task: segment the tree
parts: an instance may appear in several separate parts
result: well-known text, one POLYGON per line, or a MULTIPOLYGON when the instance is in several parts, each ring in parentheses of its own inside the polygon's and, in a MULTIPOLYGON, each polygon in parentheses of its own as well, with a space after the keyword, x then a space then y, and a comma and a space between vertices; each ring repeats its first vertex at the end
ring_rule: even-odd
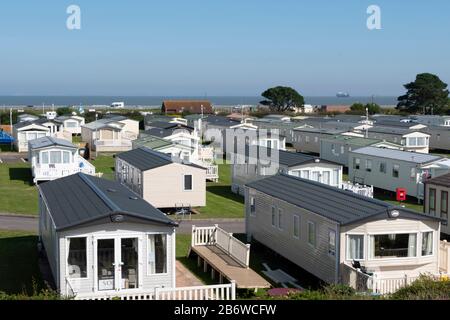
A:
POLYGON ((405 95, 398 97, 397 109, 403 111, 410 113, 416 113, 421 112, 425 114, 443 114, 448 105, 449 90, 447 90, 447 84, 440 80, 438 76, 428 73, 424 73, 422 74, 418 74, 415 81, 404 85, 407 92, 405 95))
POLYGON ((289 87, 278 86, 278 87, 271 88, 263 92, 262 95, 266 100, 260 102, 261 104, 269 107, 271 111, 280 112, 292 111, 296 108, 300 108, 304 106, 304 97, 295 90, 289 87))
POLYGON ((366 110, 367 108, 370 115, 381 113, 381 108, 378 104, 374 103, 369 103, 365 105, 361 103, 354 103, 350 108, 352 112, 359 114, 365 114, 366 112, 366 110))
POLYGON ((72 113, 72 109, 69 107, 61 107, 56 110, 58 116, 69 115, 73 114, 72 113))

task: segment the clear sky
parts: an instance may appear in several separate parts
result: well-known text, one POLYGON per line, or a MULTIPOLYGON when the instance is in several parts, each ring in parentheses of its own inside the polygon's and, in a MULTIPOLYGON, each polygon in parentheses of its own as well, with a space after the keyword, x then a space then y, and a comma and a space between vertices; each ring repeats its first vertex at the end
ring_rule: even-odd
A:
POLYGON ((306 96, 334 95, 338 91, 348 91, 353 95, 398 95, 403 93, 402 84, 413 80, 416 74, 422 72, 437 73, 446 83, 450 81, 450 0, 419 1, 411 0, 313 0, 166 0, 162 1, 142 0, 70 0, 15 0, 0 2, 0 95, 220 95, 258 95, 268 87, 276 85, 290 85, 306 96), (70 31, 66 28, 67 6, 77 4, 81 9, 81 30, 70 31), (380 5, 382 30, 367 30, 367 7, 372 4, 380 5))

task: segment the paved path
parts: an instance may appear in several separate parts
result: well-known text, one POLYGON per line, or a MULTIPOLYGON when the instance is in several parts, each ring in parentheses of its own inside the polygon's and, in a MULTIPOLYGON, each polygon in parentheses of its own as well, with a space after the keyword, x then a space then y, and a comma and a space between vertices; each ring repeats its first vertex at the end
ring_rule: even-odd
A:
MULTIPOLYGON (((177 229, 177 233, 182 234, 190 234, 192 229, 192 225, 201 226, 214 226, 212 225, 217 224, 222 228, 227 231, 233 233, 245 233, 245 223, 243 219, 213 219, 211 220, 198 220, 182 221, 177 229)), ((38 219, 35 217, 20 216, 8 215, 0 215, 0 230, 18 230, 23 231, 38 232, 38 219)))

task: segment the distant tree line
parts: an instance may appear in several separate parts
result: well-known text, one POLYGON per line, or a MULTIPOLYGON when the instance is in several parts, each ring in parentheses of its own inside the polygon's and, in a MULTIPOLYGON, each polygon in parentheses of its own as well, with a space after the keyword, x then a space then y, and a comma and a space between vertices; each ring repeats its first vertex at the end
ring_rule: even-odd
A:
MULTIPOLYGON (((356 103, 351 106, 350 114, 365 114, 367 107, 369 114, 383 113, 392 114, 433 114, 437 115, 450 114, 450 102, 448 85, 441 80, 438 76, 430 73, 423 73, 417 75, 414 81, 404 85, 406 93, 398 98, 398 103, 395 109, 382 109, 377 103, 367 103, 369 104, 356 103)), ((266 99, 260 102, 260 104, 268 107, 269 111, 273 113, 285 113, 302 110, 305 104, 304 97, 294 89, 289 87, 277 86, 266 90, 261 95, 266 99)))

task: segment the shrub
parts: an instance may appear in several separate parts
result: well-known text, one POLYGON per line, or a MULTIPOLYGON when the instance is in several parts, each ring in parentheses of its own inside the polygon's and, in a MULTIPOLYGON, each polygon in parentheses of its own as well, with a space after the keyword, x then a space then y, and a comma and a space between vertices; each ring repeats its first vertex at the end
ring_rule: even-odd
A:
POLYGON ((450 300, 450 281, 437 280, 429 276, 422 276, 410 285, 406 287, 402 288, 396 292, 390 295, 390 299, 399 300, 450 300))

